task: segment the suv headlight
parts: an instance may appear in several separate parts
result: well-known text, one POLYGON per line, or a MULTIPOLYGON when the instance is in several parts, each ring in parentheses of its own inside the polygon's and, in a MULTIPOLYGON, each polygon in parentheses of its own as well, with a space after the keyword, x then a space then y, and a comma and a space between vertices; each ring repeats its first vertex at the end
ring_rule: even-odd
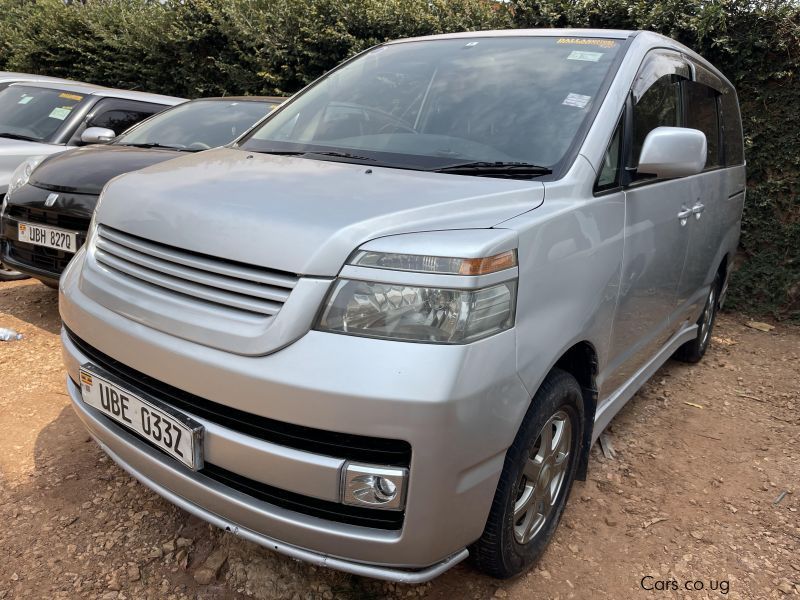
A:
MULTIPOLYGON (((337 333, 397 340, 446 344, 461 344, 471 342, 503 331, 513 326, 517 286, 515 279, 476 289, 465 289, 421 286, 346 279, 339 279, 331 289, 317 325, 317 329, 337 333)), ((375 262, 383 263, 379 268, 390 268, 430 273, 459 273, 473 275, 481 275, 516 266, 516 253, 510 252, 493 257, 478 259, 465 259, 408 255, 384 255, 384 260, 376 261, 375 253, 369 253, 370 266, 377 266, 375 262)), ((360 252, 351 264, 367 266, 359 262, 366 254, 360 252)))
POLYGON ((6 199, 15 191, 27 184, 31 175, 36 168, 47 156, 35 156, 27 159, 17 167, 12 174, 6 195, 6 199))

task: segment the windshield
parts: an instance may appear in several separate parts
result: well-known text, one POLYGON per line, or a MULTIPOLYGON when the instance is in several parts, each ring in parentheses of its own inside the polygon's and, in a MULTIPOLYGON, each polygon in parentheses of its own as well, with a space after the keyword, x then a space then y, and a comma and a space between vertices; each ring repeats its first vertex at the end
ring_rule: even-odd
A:
POLYGON ((161 146, 190 150, 202 150, 227 144, 240 136, 273 109, 278 104, 267 101, 214 100, 199 100, 185 103, 153 117, 118 138, 113 143, 123 145, 161 146))
POLYGON ((39 142, 50 142, 66 120, 84 100, 85 95, 61 90, 28 86, 10 86, 0 92, 0 137, 10 137, 39 142))
MULTIPOLYGON (((326 152, 339 154, 338 158, 409 168, 432 169, 445 165, 511 163, 552 167, 563 157, 596 102, 598 93, 622 44, 617 39, 522 37, 464 38, 392 44, 375 48, 334 72, 294 100, 250 135, 241 147, 247 150, 265 152, 326 152)), ((309 157, 331 159, 322 154, 309 157)))

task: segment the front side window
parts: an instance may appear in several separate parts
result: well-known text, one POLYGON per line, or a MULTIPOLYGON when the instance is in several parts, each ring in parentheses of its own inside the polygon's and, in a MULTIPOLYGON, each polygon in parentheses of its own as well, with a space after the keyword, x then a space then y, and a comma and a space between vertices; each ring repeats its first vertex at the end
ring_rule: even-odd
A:
POLYGON ((634 162, 631 166, 637 166, 640 154, 646 137, 653 129, 663 126, 679 127, 681 122, 680 79, 671 73, 660 77, 646 90, 633 107, 633 153, 632 157, 634 162))
POLYGON ((622 140, 622 122, 621 119, 616 128, 605 154, 595 188, 596 192, 603 191, 615 188, 620 185, 620 164, 622 140))
POLYGON ((90 127, 100 127, 112 130, 118 134, 125 131, 134 125, 165 108, 163 106, 147 104, 134 105, 130 103, 127 105, 112 102, 100 108, 87 124, 90 127))
POLYGON ((521 36, 510 37, 463 38, 391 44, 375 48, 335 71, 291 102, 240 145, 247 150, 266 152, 294 151, 298 152, 333 151, 392 166, 423 169, 472 161, 515 162, 552 167, 564 157, 595 106, 601 102, 601 90, 621 49, 620 40, 521 36))
POLYGON ((718 93, 712 88, 700 83, 692 81, 688 81, 684 83, 686 91, 686 126, 701 131, 705 134, 707 142, 707 159, 705 167, 710 168, 721 165, 719 144, 720 134, 718 112, 718 93))
POLYGON ((75 110, 85 102, 85 95, 63 90, 28 86, 10 86, 0 92, 0 137, 8 137, 38 142, 50 142, 75 110))

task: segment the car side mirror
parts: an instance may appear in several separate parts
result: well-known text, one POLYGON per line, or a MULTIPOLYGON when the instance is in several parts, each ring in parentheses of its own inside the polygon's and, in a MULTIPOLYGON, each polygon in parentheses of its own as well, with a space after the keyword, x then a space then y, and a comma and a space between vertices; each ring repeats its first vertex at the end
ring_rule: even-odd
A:
POLYGON ((662 126, 654 129, 648 133, 642 147, 637 170, 639 174, 654 175, 658 178, 675 178, 698 174, 704 169, 707 158, 707 142, 705 134, 699 130, 679 127, 668 127, 662 126))
POLYGON ((110 142, 116 137, 116 133, 111 129, 100 127, 88 127, 81 135, 81 142, 88 144, 100 144, 110 142))

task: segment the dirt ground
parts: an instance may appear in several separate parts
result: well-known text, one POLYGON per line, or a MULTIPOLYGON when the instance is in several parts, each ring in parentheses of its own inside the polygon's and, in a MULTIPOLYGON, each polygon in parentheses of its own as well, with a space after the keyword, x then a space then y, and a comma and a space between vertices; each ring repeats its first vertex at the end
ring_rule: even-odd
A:
POLYGON ((611 460, 594 448, 587 481, 576 483, 556 538, 535 570, 512 581, 495 581, 462 564, 429 584, 417 586, 390 585, 298 563, 217 530, 165 502, 117 468, 88 437, 70 407, 64 388, 58 333, 57 295, 39 283, 30 282, 0 283, 0 327, 12 327, 26 336, 19 342, 0 342, 0 600, 18 598, 182 599, 186 598, 343 599, 414 597, 441 600, 456 598, 565 599, 600 598, 619 599, 792 598, 800 594, 800 327, 777 324, 769 333, 746 327, 746 316, 725 313, 719 320, 710 351, 699 366, 668 362, 615 419, 607 433, 616 454, 611 460))

